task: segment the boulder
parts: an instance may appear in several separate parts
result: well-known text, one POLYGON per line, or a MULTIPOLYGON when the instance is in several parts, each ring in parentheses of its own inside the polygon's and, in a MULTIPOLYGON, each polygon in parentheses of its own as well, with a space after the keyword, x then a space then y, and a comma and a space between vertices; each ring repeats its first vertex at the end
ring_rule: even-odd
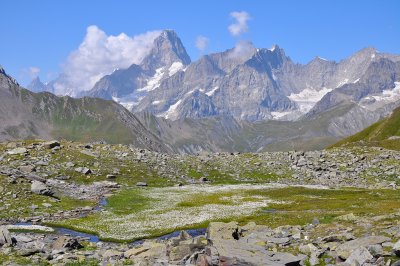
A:
POLYGON ((180 245, 172 248, 170 251, 169 257, 171 261, 179 261, 183 259, 187 256, 191 254, 191 250, 190 245, 186 245, 188 244, 184 245, 180 245))
POLYGON ((22 165, 24 166, 20 166, 19 169, 21 171, 26 173, 30 173, 36 171, 36 168, 34 166, 30 165, 22 165))
POLYGON ((20 147, 18 148, 16 148, 11 150, 7 152, 10 155, 15 155, 24 154, 28 153, 28 150, 26 148, 20 147))
POLYGON ((364 265, 364 263, 369 262, 373 259, 373 257, 368 250, 364 247, 360 247, 360 248, 355 249, 350 255, 345 262, 351 265, 364 265))
POLYGON ((51 149, 55 147, 59 147, 60 146, 60 142, 56 140, 51 140, 53 141, 48 141, 43 143, 43 147, 46 149, 51 149))
POLYGON ((31 191, 36 194, 48 196, 53 196, 54 194, 50 187, 49 187, 45 184, 39 181, 33 180, 31 186, 31 191))
POLYGON ((237 222, 231 222, 227 223, 219 222, 211 222, 208 227, 207 230, 207 238, 211 240, 211 241, 226 240, 230 240, 235 239, 235 237, 238 233, 239 229, 238 224, 237 222))
POLYGON ((79 243, 79 241, 75 238, 71 238, 64 236, 60 236, 52 245, 52 249, 57 250, 65 249, 70 250, 79 249, 83 248, 83 245, 79 243))
POLYGON ((400 240, 398 241, 394 244, 394 245, 392 249, 394 254, 399 257, 400 257, 400 240))
POLYGON ((363 237, 346 242, 342 244, 337 247, 336 251, 339 257, 343 259, 347 259, 353 251, 361 247, 367 247, 372 245, 381 244, 385 242, 391 241, 391 239, 387 237, 381 236, 366 236, 368 237, 363 237))
POLYGON ((11 245, 13 244, 13 240, 9 231, 6 227, 2 226, 0 228, 0 246, 3 245, 7 244, 11 245))

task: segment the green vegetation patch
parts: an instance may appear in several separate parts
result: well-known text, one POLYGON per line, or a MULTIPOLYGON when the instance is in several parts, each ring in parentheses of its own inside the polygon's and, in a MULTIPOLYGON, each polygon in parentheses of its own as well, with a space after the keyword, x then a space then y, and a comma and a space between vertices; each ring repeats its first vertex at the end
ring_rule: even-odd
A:
POLYGON ((300 187, 286 187, 275 185, 240 184, 242 185, 201 185, 195 186, 134 189, 128 189, 113 196, 109 199, 110 205, 106 207, 104 211, 87 217, 58 222, 58 226, 64 226, 79 230, 97 234, 103 239, 122 241, 126 241, 157 236, 181 229, 205 227, 212 221, 230 221, 235 220, 243 224, 252 221, 274 227, 290 224, 295 225, 303 225, 311 222, 313 218, 318 218, 321 223, 330 223, 338 216, 349 213, 353 213, 357 216, 370 216, 392 213, 400 210, 400 195, 397 190, 335 189, 320 189, 300 187))

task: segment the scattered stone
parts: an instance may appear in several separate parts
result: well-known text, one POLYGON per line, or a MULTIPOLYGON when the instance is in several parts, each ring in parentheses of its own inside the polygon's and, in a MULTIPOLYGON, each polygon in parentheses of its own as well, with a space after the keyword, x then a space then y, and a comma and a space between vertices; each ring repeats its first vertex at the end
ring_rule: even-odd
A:
POLYGON ((36 167, 31 165, 23 165, 25 166, 21 166, 20 165, 19 170, 26 173, 30 173, 36 171, 36 167))
POLYGON ((74 169, 76 170, 75 171, 79 173, 81 173, 85 175, 88 175, 92 173, 91 169, 90 169, 86 167, 78 167, 74 169))
POLYGON ((26 148, 20 147, 18 148, 16 148, 7 152, 9 155, 13 155, 26 154, 28 153, 28 150, 26 148))
POLYGON ((109 174, 105 176, 107 177, 105 178, 110 179, 115 179, 117 176, 113 174, 109 174))
POLYGON ((136 186, 141 187, 146 187, 149 185, 145 182, 138 182, 137 181, 136 186))
POLYGON ((202 177, 198 179, 200 180, 198 181, 203 182, 208 182, 209 181, 206 177, 202 177))

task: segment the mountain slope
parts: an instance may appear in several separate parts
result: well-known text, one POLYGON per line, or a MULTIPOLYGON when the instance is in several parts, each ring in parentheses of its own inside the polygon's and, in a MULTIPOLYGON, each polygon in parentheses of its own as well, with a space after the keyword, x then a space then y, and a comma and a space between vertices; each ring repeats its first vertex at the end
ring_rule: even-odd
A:
POLYGON ((336 147, 350 145, 360 145, 379 146, 384 147, 390 149, 395 149, 400 150, 400 106, 394 110, 390 116, 379 121, 368 127, 356 134, 346 138, 336 143, 331 147, 336 147))
POLYGON ((345 129, 337 128, 338 121, 344 120, 348 121, 347 114, 354 106, 354 104, 348 104, 342 105, 322 113, 316 117, 304 119, 300 121, 276 121, 272 120, 251 122, 243 120, 237 120, 231 116, 219 116, 196 119, 187 118, 175 120, 171 120, 155 116, 148 112, 141 113, 137 113, 137 116, 147 128, 160 138, 170 149, 178 153, 221 152, 251 152, 274 151, 305 150, 322 149, 336 142, 341 138, 363 129, 362 123, 354 124, 349 120, 350 125, 345 127, 345 129))
POLYGON ((149 148, 154 150, 167 151, 164 145, 159 141, 157 137, 147 130, 134 115, 121 106, 114 102, 101 99, 88 98, 76 99, 68 97, 58 97, 50 93, 33 93, 20 87, 17 82, 7 75, 3 69, 0 69, 0 140, 39 138, 49 139, 52 138, 63 138, 71 140, 88 141, 104 140, 111 143, 129 143, 139 147, 149 148))

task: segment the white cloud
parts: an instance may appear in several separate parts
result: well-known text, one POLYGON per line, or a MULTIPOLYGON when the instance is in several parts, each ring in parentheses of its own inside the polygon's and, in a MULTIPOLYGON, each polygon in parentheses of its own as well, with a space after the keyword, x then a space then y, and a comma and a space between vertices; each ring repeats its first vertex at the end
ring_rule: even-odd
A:
POLYGON ((196 39, 196 46, 202 53, 205 50, 209 42, 209 39, 207 37, 199 35, 196 39))
POLYGON ((150 51, 152 47, 154 39, 160 35, 161 31, 153 31, 131 37, 123 33, 116 36, 108 35, 96 26, 92 25, 87 28, 86 36, 76 51, 71 52, 66 61, 62 66, 64 72, 57 81, 55 85, 55 93, 64 95, 66 94, 74 96, 82 91, 91 89, 98 80, 105 75, 110 74, 115 68, 127 68, 134 63, 139 64, 150 51))
POLYGON ((37 77, 38 77, 38 76, 40 72, 40 68, 36 67, 29 67, 28 69, 28 73, 31 79, 33 79, 37 77))
POLYGON ((254 45, 250 42, 246 41, 240 41, 236 43, 236 45, 230 54, 231 58, 232 57, 246 58, 250 56, 254 53, 255 49, 254 45))
POLYGON ((244 11, 240 11, 242 12, 232 12, 231 11, 230 16, 235 19, 235 22, 233 24, 229 25, 228 29, 233 36, 238 36, 243 33, 247 31, 248 29, 247 21, 250 19, 250 15, 246 12, 244 11))

